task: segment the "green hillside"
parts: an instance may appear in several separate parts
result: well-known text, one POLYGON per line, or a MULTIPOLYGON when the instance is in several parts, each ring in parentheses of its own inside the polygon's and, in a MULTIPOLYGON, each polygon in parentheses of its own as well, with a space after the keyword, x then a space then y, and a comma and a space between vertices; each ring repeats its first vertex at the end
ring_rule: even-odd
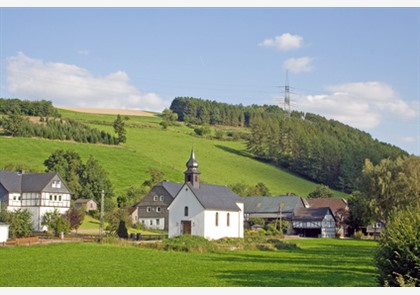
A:
MULTIPOLYGON (((75 150, 85 162, 90 155, 95 157, 109 174, 116 195, 124 194, 131 185, 139 186, 149 177, 148 172, 149 167, 155 167, 163 171, 167 180, 178 182, 183 182, 185 167, 193 144, 199 165, 202 182, 224 185, 228 185, 242 182, 248 185, 253 185, 262 182, 268 187, 272 195, 278 195, 292 193, 305 196, 316 188, 317 184, 304 180, 270 164, 254 160, 245 150, 245 141, 218 140, 196 136, 193 129, 182 124, 178 126, 171 126, 164 130, 159 124, 161 120, 158 115, 152 117, 129 116, 126 122, 127 136, 127 142, 119 146, 81 143, 33 138, 21 138, 0 136, 0 144, 2 151, 0 155, 0 168, 12 162, 23 162, 41 171, 45 169, 43 163, 56 149, 75 150)), ((80 113, 59 109, 62 117, 76 119, 102 130, 113 133, 112 123, 117 115, 104 115, 80 113)), ((336 195, 347 196, 338 191, 336 195)))

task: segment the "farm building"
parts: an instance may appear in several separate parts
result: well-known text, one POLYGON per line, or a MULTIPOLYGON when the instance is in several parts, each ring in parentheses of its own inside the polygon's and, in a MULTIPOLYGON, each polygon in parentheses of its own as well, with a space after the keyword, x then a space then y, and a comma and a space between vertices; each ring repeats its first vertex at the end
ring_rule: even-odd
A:
POLYGON ((337 232, 341 237, 348 236, 348 227, 347 223, 348 219, 350 213, 348 204, 346 199, 342 198, 335 198, 321 198, 307 199, 311 209, 312 208, 318 208, 329 207, 334 215, 336 222, 337 232))
POLYGON ((300 208, 296 209, 292 218, 292 226, 295 233, 301 236, 306 237, 314 237, 331 238, 336 237, 336 224, 334 215, 329 207, 322 208, 300 208))
POLYGON ((253 218, 262 218, 266 225, 277 220, 281 218, 287 220, 291 220, 295 210, 298 208, 305 208, 310 206, 305 199, 298 196, 292 195, 288 196, 272 196, 274 197, 267 196, 245 197, 243 198, 244 204, 244 208, 245 212, 244 214, 246 223, 250 223, 253 218))
POLYGON ((93 211, 97 210, 97 204, 94 200, 90 199, 78 199, 74 202, 74 206, 76 209, 85 208, 85 209, 86 212, 93 211))
POLYGON ((32 214, 33 228, 34 231, 43 231, 47 229, 42 225, 42 219, 45 213, 52 212, 56 209, 63 215, 70 207, 71 193, 66 184, 61 178, 59 174, 54 172, 48 173, 30 173, 7 171, 0 171, 0 198, 1 208, 11 211, 22 209, 26 209, 32 214))

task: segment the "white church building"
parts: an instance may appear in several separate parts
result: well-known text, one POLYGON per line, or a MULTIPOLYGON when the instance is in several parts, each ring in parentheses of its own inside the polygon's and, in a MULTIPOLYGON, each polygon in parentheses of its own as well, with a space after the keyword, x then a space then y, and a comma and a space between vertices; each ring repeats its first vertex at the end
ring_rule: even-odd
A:
POLYGON ((176 236, 188 234, 203 237, 209 240, 219 239, 227 237, 232 238, 244 238, 244 203, 242 198, 237 195, 226 186, 200 183, 200 173, 198 169, 198 163, 195 158, 194 149, 191 152, 190 158, 186 164, 187 168, 185 172, 185 181, 168 208, 169 218, 168 227, 168 237, 171 238, 176 236))

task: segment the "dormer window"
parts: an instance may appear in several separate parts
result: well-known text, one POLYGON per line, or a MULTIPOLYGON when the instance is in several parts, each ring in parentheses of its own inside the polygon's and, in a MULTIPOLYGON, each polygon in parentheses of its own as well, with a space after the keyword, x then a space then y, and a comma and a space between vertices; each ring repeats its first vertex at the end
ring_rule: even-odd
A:
POLYGON ((157 201, 158 200, 158 196, 156 195, 153 196, 153 201, 157 201))
POLYGON ((55 188, 61 188, 61 181, 59 180, 54 180, 52 183, 52 187, 55 188))

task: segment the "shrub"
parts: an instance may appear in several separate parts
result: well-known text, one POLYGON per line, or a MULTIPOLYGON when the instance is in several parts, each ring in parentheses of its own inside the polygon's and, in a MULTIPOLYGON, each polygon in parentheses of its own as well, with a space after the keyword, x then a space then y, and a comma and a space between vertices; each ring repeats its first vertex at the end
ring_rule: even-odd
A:
POLYGON ((379 283, 383 286, 403 286, 420 287, 420 207, 411 207, 403 211, 394 211, 386 225, 385 229, 379 240, 379 246, 375 256, 375 263, 378 269, 379 275, 379 283))
POLYGON ((163 240, 163 249, 171 251, 192 252, 199 252, 201 253, 206 252, 212 252, 215 248, 213 244, 208 240, 202 237, 191 235, 183 235, 172 238, 163 240))
POLYGON ((353 236, 353 238, 359 240, 363 238, 364 236, 363 232, 361 231, 356 231, 353 236))

